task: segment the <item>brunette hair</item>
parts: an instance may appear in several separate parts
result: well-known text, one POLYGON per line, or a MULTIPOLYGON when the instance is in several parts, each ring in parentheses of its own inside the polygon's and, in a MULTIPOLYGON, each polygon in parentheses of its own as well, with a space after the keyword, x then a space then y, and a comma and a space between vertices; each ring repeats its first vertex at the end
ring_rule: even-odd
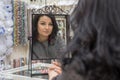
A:
POLYGON ((65 75, 62 80, 80 80, 81 78, 84 80, 120 80, 120 0, 79 0, 79 1, 73 12, 71 16, 71 25, 74 30, 74 36, 67 50, 69 54, 70 51, 72 55, 72 58, 70 59, 63 59, 63 75, 65 75))

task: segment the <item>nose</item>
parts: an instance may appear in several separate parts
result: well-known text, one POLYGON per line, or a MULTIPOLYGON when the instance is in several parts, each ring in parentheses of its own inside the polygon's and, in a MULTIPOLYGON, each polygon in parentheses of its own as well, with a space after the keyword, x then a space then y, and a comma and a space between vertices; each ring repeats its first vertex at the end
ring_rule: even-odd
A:
POLYGON ((45 25, 47 26, 44 28, 48 29, 49 27, 49 25, 45 25))

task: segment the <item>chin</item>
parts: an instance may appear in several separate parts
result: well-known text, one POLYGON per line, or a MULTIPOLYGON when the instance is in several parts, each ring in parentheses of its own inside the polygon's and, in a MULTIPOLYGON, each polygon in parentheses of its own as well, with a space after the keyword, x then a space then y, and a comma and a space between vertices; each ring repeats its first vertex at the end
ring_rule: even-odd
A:
POLYGON ((46 34, 42 36, 48 37, 49 35, 50 34, 46 34))

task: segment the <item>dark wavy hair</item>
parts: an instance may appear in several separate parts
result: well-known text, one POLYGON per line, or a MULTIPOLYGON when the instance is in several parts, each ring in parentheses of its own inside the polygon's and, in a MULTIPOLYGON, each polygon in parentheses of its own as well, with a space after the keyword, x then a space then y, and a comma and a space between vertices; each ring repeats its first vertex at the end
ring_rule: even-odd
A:
POLYGON ((69 54, 70 51, 72 56, 70 60, 65 58, 63 60, 63 79, 60 80, 120 80, 120 0, 79 0, 79 1, 73 12, 71 16, 71 25, 74 31, 74 36, 67 50, 69 54))
POLYGON ((38 34, 37 26, 38 27, 37 25, 39 20, 42 16, 46 16, 50 18, 52 22, 53 26, 53 28, 52 32, 49 37, 48 40, 49 44, 53 43, 53 42, 56 38, 58 30, 58 26, 56 22, 55 16, 54 15, 50 13, 51 14, 35 14, 33 15, 32 26, 32 40, 34 44, 37 40, 38 34))

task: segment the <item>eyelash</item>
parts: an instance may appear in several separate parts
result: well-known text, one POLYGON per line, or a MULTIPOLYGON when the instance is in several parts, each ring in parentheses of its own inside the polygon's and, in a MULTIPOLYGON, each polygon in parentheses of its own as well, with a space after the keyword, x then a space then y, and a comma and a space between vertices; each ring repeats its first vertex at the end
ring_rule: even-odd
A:
POLYGON ((48 24, 52 26, 54 25, 52 24, 48 24))
POLYGON ((45 23, 40 23, 41 25, 45 25, 45 23))

